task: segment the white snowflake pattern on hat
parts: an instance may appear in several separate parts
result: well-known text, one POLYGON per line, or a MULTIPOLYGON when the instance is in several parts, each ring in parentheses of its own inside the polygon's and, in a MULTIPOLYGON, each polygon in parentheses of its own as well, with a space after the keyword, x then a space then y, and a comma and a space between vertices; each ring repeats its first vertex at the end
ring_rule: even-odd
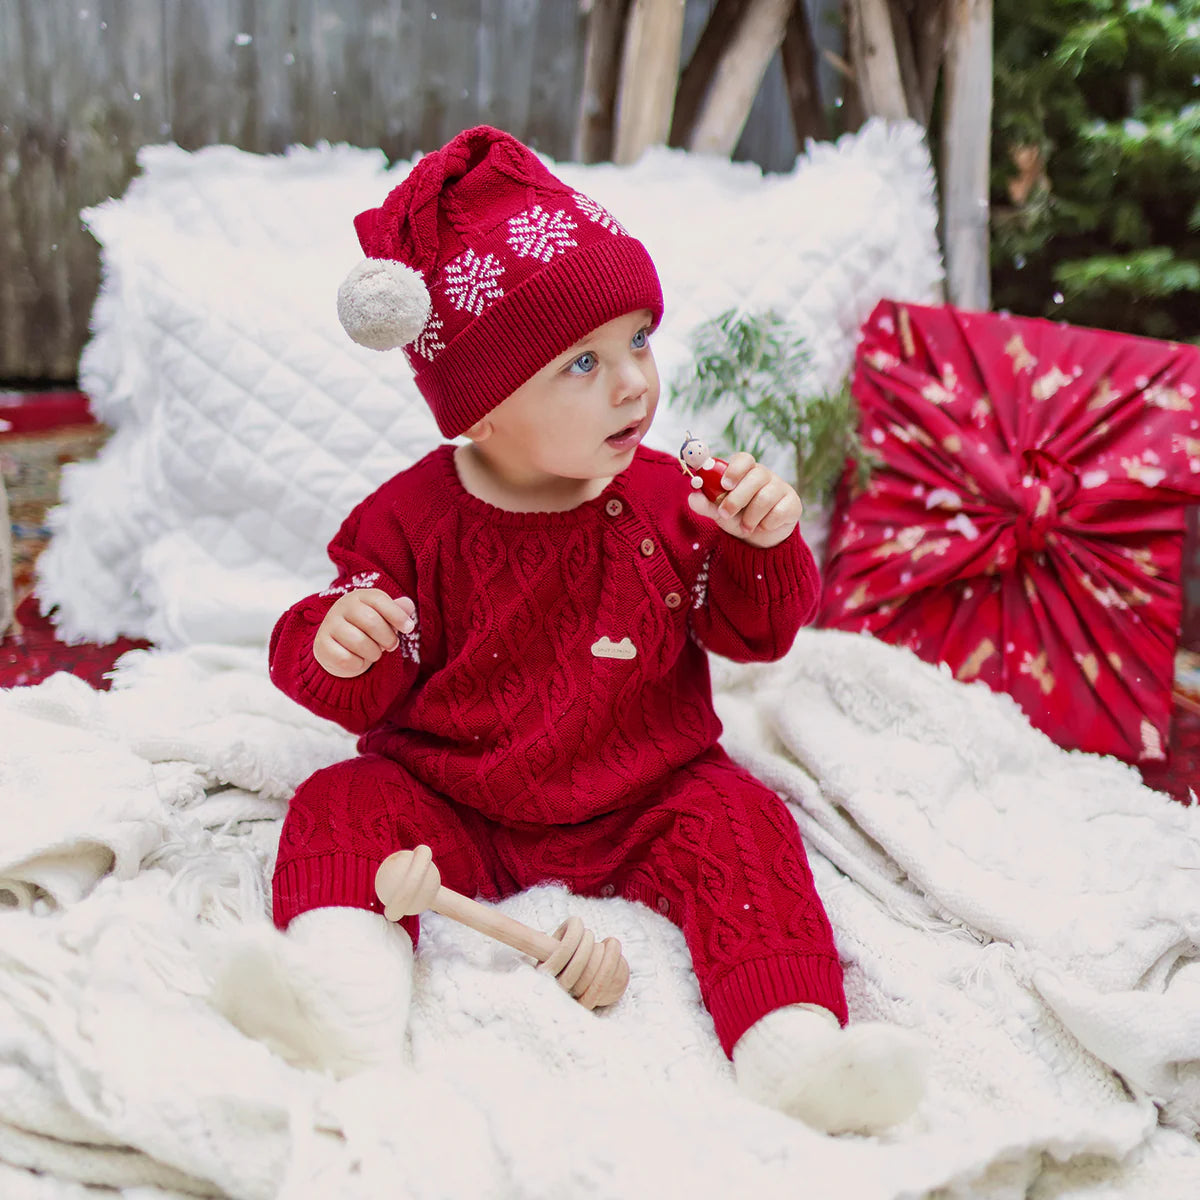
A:
POLYGON ((591 221, 598 224, 603 228, 616 235, 628 236, 628 232, 623 225, 602 206, 586 195, 581 193, 573 193, 573 197, 581 212, 591 221))
POLYGON ((442 281, 443 290, 455 308, 461 311, 465 310, 479 317, 486 307, 505 294, 498 281, 506 268, 490 253, 481 258, 471 248, 444 266, 442 281))
POLYGON ((444 323, 441 317, 435 313, 431 313, 421 333, 413 342, 413 350, 431 363, 437 352, 445 348, 445 343, 441 340, 440 335, 444 328, 444 323))
POLYGON ((508 220, 509 235, 508 244, 521 257, 532 257, 547 264, 556 253, 562 253, 578 244, 571 235, 577 224, 562 210, 550 213, 539 205, 535 205, 531 208, 508 220))

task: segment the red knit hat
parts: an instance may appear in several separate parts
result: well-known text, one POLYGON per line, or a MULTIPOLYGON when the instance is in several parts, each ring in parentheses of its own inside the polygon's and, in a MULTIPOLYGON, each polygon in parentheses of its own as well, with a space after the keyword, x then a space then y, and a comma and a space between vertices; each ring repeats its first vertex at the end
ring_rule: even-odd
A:
POLYGON ((527 147, 503 131, 484 126, 462 132, 442 149, 421 158, 380 207, 361 213, 354 221, 367 260, 352 271, 338 292, 339 316, 352 339, 378 350, 404 345, 418 385, 445 437, 460 435, 561 352, 598 326, 631 311, 650 309, 656 327, 663 311, 661 286, 648 252, 599 204, 556 179, 527 147))

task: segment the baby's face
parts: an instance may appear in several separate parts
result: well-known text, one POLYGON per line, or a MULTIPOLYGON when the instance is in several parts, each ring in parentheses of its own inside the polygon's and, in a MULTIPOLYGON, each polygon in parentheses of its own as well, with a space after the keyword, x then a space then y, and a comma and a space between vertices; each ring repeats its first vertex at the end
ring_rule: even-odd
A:
POLYGON ((659 376, 648 338, 653 315, 646 309, 620 316, 586 335, 521 386, 488 415, 492 430, 485 448, 512 477, 544 481, 549 488, 562 480, 607 480, 627 468, 653 420, 659 397, 659 376))

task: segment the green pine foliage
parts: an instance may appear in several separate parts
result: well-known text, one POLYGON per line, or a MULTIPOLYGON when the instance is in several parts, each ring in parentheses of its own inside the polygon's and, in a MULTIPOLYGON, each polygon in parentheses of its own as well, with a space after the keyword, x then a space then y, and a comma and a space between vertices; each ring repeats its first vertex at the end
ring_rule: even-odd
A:
POLYGON ((697 328, 692 340, 694 358, 689 368, 673 382, 672 393, 685 410, 700 415, 717 413, 728 419, 715 452, 727 458, 735 450, 745 450, 760 459, 774 447, 788 449, 794 463, 795 485, 802 499, 812 505, 826 500, 850 459, 856 463, 864 482, 868 471, 867 459, 858 437, 858 408, 847 385, 833 392, 811 389, 811 358, 803 340, 777 313, 743 314, 731 310, 697 328))
POLYGON ((992 187, 992 271, 994 307, 1177 341, 1200 339, 1200 0, 995 0, 995 97, 992 187))

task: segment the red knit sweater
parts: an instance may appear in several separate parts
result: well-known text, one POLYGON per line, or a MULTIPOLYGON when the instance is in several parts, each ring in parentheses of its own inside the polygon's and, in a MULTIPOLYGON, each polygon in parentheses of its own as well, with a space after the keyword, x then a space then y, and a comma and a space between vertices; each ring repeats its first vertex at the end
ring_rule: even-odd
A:
POLYGON ((329 547, 338 575, 333 586, 296 604, 277 623, 270 644, 271 676, 279 687, 310 710, 361 734, 359 750, 387 754, 435 790, 506 824, 573 824, 645 797, 674 770, 714 744, 722 730, 712 704, 706 649, 738 661, 768 661, 783 655, 816 609, 819 583, 813 557, 798 531, 778 547, 758 551, 692 513, 685 500, 691 489, 674 458, 645 448, 597 499, 560 513, 516 513, 499 510, 464 491, 448 444, 386 483, 351 512, 329 547), (363 674, 347 681, 326 673, 311 655, 316 630, 335 597, 354 587, 378 587, 416 602, 417 629, 363 674))

